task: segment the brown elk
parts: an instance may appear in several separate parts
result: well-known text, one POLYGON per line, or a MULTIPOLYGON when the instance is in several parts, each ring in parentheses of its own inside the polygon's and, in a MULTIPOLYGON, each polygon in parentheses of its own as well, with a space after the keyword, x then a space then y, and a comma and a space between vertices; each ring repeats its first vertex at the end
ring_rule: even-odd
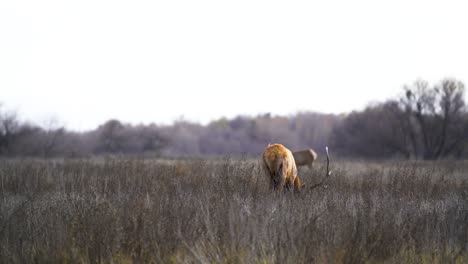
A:
POLYGON ((270 144, 265 150, 262 155, 263 167, 266 174, 270 179, 270 186, 275 190, 281 192, 285 186, 288 190, 293 187, 295 191, 299 192, 301 188, 300 180, 297 174, 297 170, 293 155, 289 149, 280 144, 270 144))
POLYGON ((318 156, 316 152, 314 150, 310 149, 305 149, 307 150, 296 151, 292 152, 295 162, 297 167, 307 165, 309 169, 311 169, 314 161, 316 160, 318 156))

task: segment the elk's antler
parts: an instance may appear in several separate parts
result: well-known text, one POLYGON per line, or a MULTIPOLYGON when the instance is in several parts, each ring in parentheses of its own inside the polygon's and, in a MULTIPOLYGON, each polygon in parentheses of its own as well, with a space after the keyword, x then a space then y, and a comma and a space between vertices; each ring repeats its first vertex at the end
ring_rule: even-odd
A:
POLYGON ((331 174, 331 171, 329 169, 329 157, 328 146, 326 146, 327 165, 326 168, 326 174, 319 183, 315 184, 310 187, 310 189, 314 189, 314 188, 322 186, 326 188, 325 182, 331 174))
POLYGON ((328 146, 326 146, 327 162, 327 170, 326 177, 330 176, 331 175, 331 171, 329 169, 329 157, 328 146))

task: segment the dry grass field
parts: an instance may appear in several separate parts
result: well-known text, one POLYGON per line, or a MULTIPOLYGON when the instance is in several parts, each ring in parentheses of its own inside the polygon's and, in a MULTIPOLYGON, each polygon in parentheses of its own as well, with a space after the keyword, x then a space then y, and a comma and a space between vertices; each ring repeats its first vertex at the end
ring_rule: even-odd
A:
MULTIPOLYGON (((273 194, 267 187, 268 181, 257 161, 240 159, 162 161, 124 158, 98 160, 68 160, 62 161, 26 160, 0 160, 0 263, 468 263, 468 162, 397 162, 331 161, 332 175, 325 186, 313 189, 304 188, 300 194, 289 193, 273 194)), ((319 160, 313 169, 300 168, 301 180, 310 187, 325 174, 324 162, 319 160)))

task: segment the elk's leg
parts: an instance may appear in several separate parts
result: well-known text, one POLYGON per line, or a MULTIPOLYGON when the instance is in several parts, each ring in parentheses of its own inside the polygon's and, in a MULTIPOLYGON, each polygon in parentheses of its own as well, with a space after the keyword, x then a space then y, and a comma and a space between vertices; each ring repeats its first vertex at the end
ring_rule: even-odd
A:
POLYGON ((283 177, 282 176, 279 180, 278 186, 277 189, 280 194, 282 192, 284 187, 286 183, 286 179, 283 177))
POLYGON ((270 186, 272 190, 276 190, 278 187, 278 181, 276 180, 272 177, 270 177, 270 186))
POLYGON ((294 180, 294 187, 295 191, 300 192, 301 184, 299 177, 300 176, 296 176, 294 180))

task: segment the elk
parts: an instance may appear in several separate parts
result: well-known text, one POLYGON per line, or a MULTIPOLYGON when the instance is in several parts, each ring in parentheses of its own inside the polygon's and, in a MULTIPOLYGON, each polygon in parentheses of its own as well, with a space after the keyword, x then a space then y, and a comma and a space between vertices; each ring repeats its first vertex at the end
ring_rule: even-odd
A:
POLYGON ((301 188, 300 180, 297 174, 297 170, 295 161, 293 156, 290 150, 280 144, 269 144, 267 148, 264 151, 262 156, 263 166, 265 173, 270 179, 270 185, 274 191, 275 190, 281 192, 285 186, 288 190, 293 186, 295 191, 299 192, 301 188))
POLYGON ((311 169, 314 161, 316 160, 318 156, 315 151, 309 148, 309 149, 297 151, 292 152, 295 162, 297 167, 307 165, 309 169, 311 169))

